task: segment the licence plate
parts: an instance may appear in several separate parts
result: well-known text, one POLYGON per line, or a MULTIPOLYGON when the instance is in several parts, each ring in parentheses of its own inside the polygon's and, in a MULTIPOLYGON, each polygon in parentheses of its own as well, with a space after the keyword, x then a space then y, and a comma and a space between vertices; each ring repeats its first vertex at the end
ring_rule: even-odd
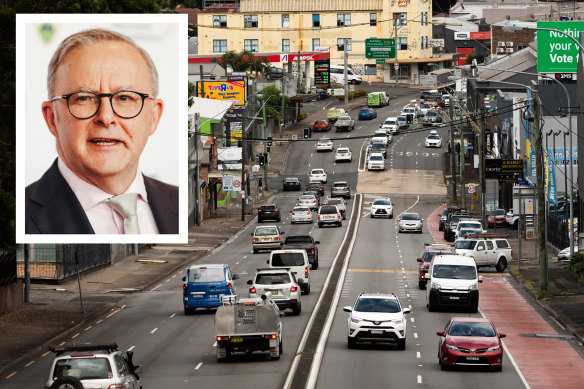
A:
POLYGON ((450 296, 449 299, 452 300, 458 300, 461 299, 457 296, 450 296))
POLYGON ((213 295, 209 295, 209 299, 217 299, 218 297, 218 295, 214 294, 213 295))
POLYGON ((231 340, 232 343, 239 343, 243 342, 243 337, 232 337, 231 340))
POLYGON ((479 359, 479 357, 477 357, 470 356, 466 358, 468 359, 466 360, 474 361, 478 361, 479 359))
POLYGON ((204 297, 204 294, 202 293, 191 293, 191 296, 194 298, 200 298, 204 297))
POLYGON ((383 331, 381 330, 371 330, 371 334, 383 334, 383 331))
POLYGON ((264 238, 263 237, 262 241, 266 242, 271 240, 268 238, 264 238))
POLYGON ((277 295, 279 294, 279 290, 271 290, 269 291, 273 294, 271 295, 277 295))

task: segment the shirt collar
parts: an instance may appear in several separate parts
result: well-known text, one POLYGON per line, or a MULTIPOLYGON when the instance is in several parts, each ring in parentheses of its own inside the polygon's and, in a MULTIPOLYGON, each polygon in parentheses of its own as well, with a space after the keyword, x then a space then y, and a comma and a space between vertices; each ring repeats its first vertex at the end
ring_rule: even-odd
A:
MULTIPOLYGON (((59 158, 58 161, 58 167, 60 172, 71 188, 80 202, 84 210, 90 209, 112 197, 112 194, 108 193, 97 187, 83 180, 77 175, 59 158)), ((141 199, 147 203, 148 201, 143 175, 141 174, 136 174, 135 178, 125 193, 137 193, 140 199, 141 199)))

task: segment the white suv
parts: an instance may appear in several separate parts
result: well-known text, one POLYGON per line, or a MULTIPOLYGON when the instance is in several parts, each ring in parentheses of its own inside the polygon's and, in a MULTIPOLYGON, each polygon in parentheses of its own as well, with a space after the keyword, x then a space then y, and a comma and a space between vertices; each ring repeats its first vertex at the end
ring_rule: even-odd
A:
POLYGON ((249 290, 249 298, 256 298, 261 296, 267 292, 271 292, 271 297, 281 311, 287 309, 291 309, 294 315, 299 315, 301 311, 301 289, 295 277, 288 268, 280 269, 268 268, 270 269, 257 269, 256 274, 253 280, 248 280, 246 284, 250 285, 249 290))
POLYGON ((370 343, 387 342, 396 343, 398 350, 404 350, 406 343, 406 332, 407 322, 404 315, 411 312, 410 308, 403 308, 395 294, 366 293, 361 293, 358 297, 353 307, 345 306, 343 310, 350 313, 348 320, 348 348, 354 348, 357 342, 366 342, 370 343))
POLYGON ((312 169, 310 173, 309 174, 309 182, 317 182, 326 183, 327 181, 327 174, 325 170, 323 169, 312 169))
POLYGON ((57 354, 51 366, 49 377, 44 385, 44 389, 57 388, 76 388, 80 387, 102 389, 114 388, 140 389, 141 385, 139 374, 142 370, 140 366, 134 365, 132 358, 134 353, 130 350, 125 353, 120 352, 116 343, 93 344, 86 343, 82 344, 73 344, 66 346, 52 346, 48 348, 57 354))
POLYGON ((379 153, 371 153, 367 161, 367 169, 368 171, 375 170, 383 170, 385 169, 384 160, 383 154, 379 153))

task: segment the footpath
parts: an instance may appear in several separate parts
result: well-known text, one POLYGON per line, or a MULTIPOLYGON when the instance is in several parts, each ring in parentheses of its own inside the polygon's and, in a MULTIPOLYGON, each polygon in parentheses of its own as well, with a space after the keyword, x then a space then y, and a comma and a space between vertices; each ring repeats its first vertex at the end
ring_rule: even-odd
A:
MULTIPOLYGON (((253 211, 241 221, 241 215, 227 214, 220 209, 216 215, 202 221, 201 225, 189 228, 189 242, 183 245, 160 245, 145 250, 110 266, 82 276, 79 283, 75 279, 60 285, 32 284, 31 302, 14 311, 0 317, 0 332, 3 336, 0 348, 0 382, 8 378, 31 360, 38 358, 47 352, 49 344, 57 343, 77 332, 89 321, 108 314, 119 308, 119 302, 128 293, 136 293, 154 288, 167 276, 206 256, 227 241, 256 217, 253 211)), ((559 322, 582 341, 584 337, 584 282, 578 282, 573 275, 564 269, 565 264, 554 260, 550 254, 549 268, 550 299, 536 301, 559 322)), ((513 247, 514 261, 510 264, 511 275, 536 297, 539 292, 539 269, 535 254, 534 242, 523 242, 521 259, 517 262, 518 240, 510 240, 513 247)), ((273 144, 269 169, 270 182, 272 190, 286 163, 288 143, 273 144)), ((305 119, 284 129, 284 138, 297 135, 300 140, 304 126, 311 126, 314 121, 326 118, 326 110, 321 110, 310 115, 305 119)), ((366 98, 361 96, 348 104, 336 103, 330 106, 344 107, 347 111, 366 105, 366 98)), ((268 191, 263 198, 268 199, 272 192, 268 191)))

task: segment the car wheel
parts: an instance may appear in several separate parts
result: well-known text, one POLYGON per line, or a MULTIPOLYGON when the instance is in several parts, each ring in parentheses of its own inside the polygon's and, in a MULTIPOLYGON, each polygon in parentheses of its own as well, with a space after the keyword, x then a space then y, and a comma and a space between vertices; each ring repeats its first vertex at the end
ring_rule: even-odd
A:
POLYGON ((311 288, 310 289, 310 285, 309 283, 306 289, 305 288, 304 294, 306 295, 310 294, 311 288))
POLYGON ((499 272, 503 272, 506 269, 507 265, 507 261, 505 257, 501 257, 498 262, 496 266, 496 270, 499 272))
POLYGON ((393 214, 392 212, 389 216, 390 219, 393 219, 393 214))
POLYGON ((440 362, 440 366, 442 371, 444 371, 448 370, 449 367, 447 367, 449 366, 445 364, 440 362))
POLYGON ((281 221, 281 217, 278 217, 277 220, 277 222, 280 222, 281 221))
POLYGON ((322 223, 318 223, 318 227, 321 228, 322 228, 323 224, 322 226, 322 223))
POLYGON ((397 339, 397 349, 400 350, 405 350, 406 346, 406 340, 405 338, 403 339, 397 339))
POLYGON ((356 340, 354 338, 348 337, 347 340, 348 341, 347 344, 349 349, 354 349, 356 345, 356 340))
POLYGON ((253 251, 254 254, 257 254, 259 251, 259 249, 254 248, 253 251))
POLYGON ((84 387, 81 381, 78 379, 74 377, 68 376, 64 376, 54 381, 50 388, 51 389, 83 389, 84 387))
POLYGON ((372 214, 370 214, 370 218, 374 218, 374 215, 372 214))
POLYGON ((299 302, 293 307, 292 308, 293 314, 297 316, 300 315, 301 311, 301 302, 299 302))
POLYGON ((315 259, 313 263, 312 262, 311 270, 317 270, 319 265, 318 260, 319 259, 315 259))
POLYGON ((281 340, 280 339, 279 346, 279 353, 280 355, 283 354, 283 344, 281 340))
POLYGON ((185 306, 184 311, 185 316, 187 316, 193 314, 195 312, 196 308, 186 308, 185 306))
POLYGON ((501 372, 502 370, 502 365, 500 366, 492 367, 492 370, 495 372, 501 372))
POLYGON ((419 289, 423 289, 422 290, 426 288, 426 282, 420 281, 419 282, 419 289))

